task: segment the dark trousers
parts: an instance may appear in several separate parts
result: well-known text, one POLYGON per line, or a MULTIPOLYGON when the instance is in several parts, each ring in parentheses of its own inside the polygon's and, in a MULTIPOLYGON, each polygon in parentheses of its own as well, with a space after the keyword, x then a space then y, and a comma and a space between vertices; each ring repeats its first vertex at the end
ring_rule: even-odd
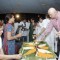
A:
POLYGON ((24 41, 22 42, 27 42, 27 36, 23 36, 20 38, 24 41))
POLYGON ((60 46, 60 38, 58 36, 57 41, 58 41, 57 44, 57 55, 59 58, 60 46))

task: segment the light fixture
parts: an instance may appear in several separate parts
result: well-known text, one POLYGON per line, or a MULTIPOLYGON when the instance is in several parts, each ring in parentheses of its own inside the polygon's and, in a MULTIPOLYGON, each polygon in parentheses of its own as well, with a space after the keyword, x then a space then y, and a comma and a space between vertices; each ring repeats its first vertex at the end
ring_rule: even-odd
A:
POLYGON ((18 14, 17 13, 15 17, 18 19, 20 18, 20 15, 18 14))

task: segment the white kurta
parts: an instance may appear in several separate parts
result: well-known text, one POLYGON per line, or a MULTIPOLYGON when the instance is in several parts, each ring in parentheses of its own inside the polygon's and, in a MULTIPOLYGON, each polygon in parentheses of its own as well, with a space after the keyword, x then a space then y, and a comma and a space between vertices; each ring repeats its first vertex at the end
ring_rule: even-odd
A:
POLYGON ((50 47, 50 49, 51 47, 53 51, 56 51, 57 49, 56 40, 55 33, 56 31, 54 27, 52 30, 46 38, 45 41, 47 42, 50 47))
POLYGON ((0 36, 0 50, 2 47, 2 40, 0 36))
MULTIPOLYGON (((54 46, 55 34, 55 29, 53 27, 53 29, 50 33, 46 38, 45 40, 52 49, 54 51, 55 50, 54 47, 56 46, 54 46)), ((49 25, 47 24, 51 21, 48 19, 44 19, 41 25, 40 23, 40 25, 42 28, 44 27, 45 28, 49 25)), ((38 38, 39 41, 40 37, 40 35, 38 38)))
MULTIPOLYGON (((40 27, 41 25, 41 31, 42 29, 42 28, 46 28, 48 24, 50 21, 49 19, 44 19, 42 23, 39 22, 40 27)), ((38 36, 36 40, 40 40, 40 36, 38 36)))
MULTIPOLYGON (((41 31, 41 26, 36 26, 35 30, 34 30, 33 34, 39 34, 41 31)), ((39 24, 39 23, 38 22, 38 24, 39 24)))

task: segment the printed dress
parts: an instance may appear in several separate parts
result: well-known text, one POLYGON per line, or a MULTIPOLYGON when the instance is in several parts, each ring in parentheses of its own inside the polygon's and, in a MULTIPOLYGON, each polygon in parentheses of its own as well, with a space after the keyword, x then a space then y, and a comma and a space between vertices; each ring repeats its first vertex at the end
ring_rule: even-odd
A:
POLYGON ((4 28, 4 39, 3 43, 4 49, 5 54, 12 55, 10 54, 15 54, 15 40, 7 40, 7 32, 11 32, 11 35, 14 36, 14 32, 12 24, 8 24, 10 23, 6 24, 6 26, 4 28))

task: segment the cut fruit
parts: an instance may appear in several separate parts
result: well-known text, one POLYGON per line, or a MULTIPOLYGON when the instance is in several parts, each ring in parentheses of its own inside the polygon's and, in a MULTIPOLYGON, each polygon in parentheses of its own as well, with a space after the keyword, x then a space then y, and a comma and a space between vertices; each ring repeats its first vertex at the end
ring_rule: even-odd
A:
POLYGON ((47 50, 49 48, 47 46, 39 47, 38 45, 38 48, 47 50))
POLYGON ((47 50, 42 49, 38 49, 38 52, 45 53, 53 53, 47 50))
POLYGON ((49 54, 38 52, 37 55, 38 57, 43 58, 53 58, 53 54, 49 54))
POLYGON ((26 56, 36 52, 36 49, 32 49, 28 51, 22 56, 26 56))

